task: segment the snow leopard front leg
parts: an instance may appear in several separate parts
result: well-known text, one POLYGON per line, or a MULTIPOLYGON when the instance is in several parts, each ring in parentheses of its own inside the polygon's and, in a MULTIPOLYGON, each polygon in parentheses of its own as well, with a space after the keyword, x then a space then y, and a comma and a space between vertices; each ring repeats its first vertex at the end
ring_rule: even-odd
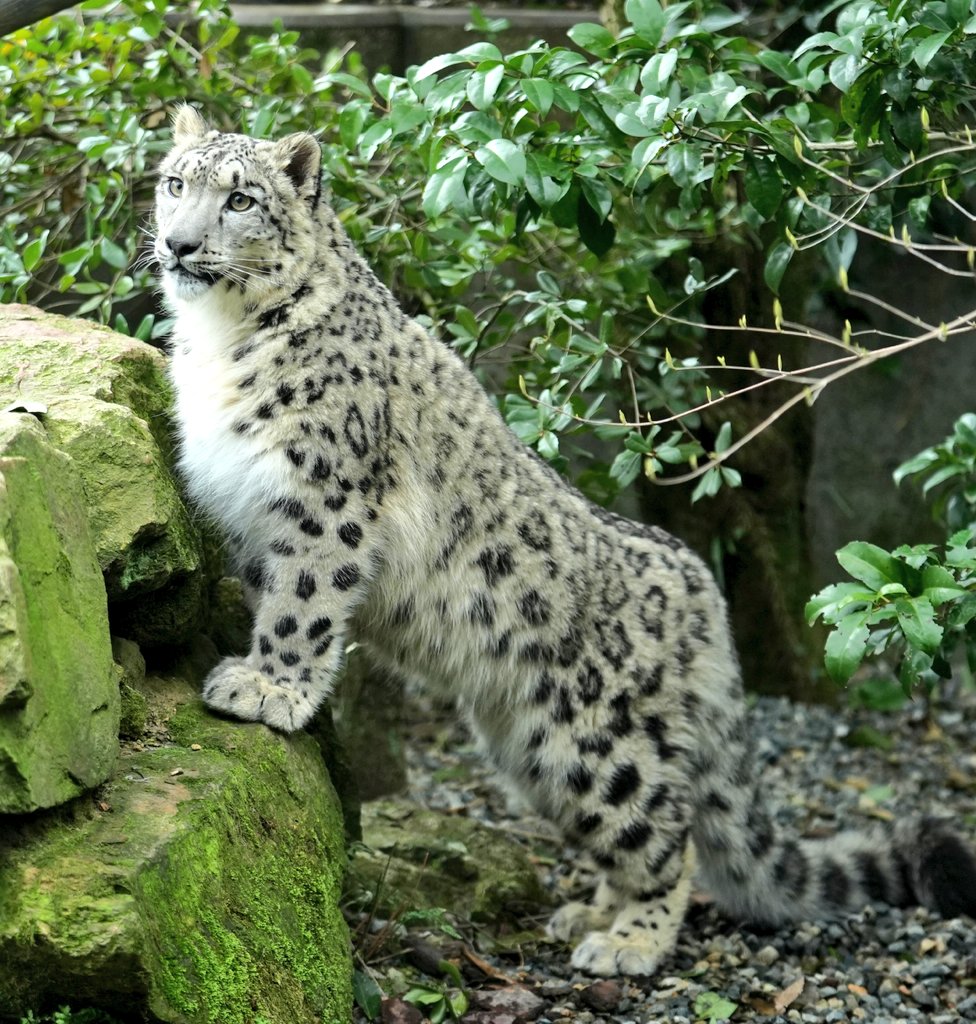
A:
POLYGON ((242 578, 256 603, 251 649, 247 657, 226 657, 205 679, 202 699, 211 708, 246 721, 259 721, 287 733, 303 727, 330 694, 345 651, 347 622, 364 595, 371 558, 362 530, 347 513, 340 521, 310 520, 300 502, 289 501, 283 516, 273 504, 257 536, 275 536, 260 554, 252 554, 240 568, 242 578), (316 540, 309 543, 309 529, 316 540))

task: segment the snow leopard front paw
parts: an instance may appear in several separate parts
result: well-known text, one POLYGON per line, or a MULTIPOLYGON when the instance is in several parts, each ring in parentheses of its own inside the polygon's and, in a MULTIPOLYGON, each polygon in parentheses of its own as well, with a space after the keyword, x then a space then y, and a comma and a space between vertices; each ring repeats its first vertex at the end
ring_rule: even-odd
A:
POLYGON ((575 901, 566 904, 556 911, 550 919, 546 927, 547 935, 558 940, 566 942, 595 928, 604 922, 604 916, 591 905, 583 902, 575 901))
POLYGON ((242 658, 225 658, 206 678, 203 688, 203 700, 208 707, 245 721, 260 721, 283 732, 292 732, 302 727, 314 714, 315 706, 301 691, 274 680, 251 666, 242 658))
POLYGON ((646 976, 654 973, 667 950, 661 948, 650 931, 638 929, 628 935, 597 931, 589 933, 573 952, 571 959, 572 966, 593 975, 606 978, 617 976, 629 977, 646 976))

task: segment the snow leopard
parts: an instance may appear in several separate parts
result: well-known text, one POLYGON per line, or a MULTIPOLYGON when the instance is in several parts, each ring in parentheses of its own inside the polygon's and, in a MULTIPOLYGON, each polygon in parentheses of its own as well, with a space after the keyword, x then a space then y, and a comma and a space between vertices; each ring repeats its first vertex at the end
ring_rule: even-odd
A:
POLYGON ((674 948, 695 880, 731 915, 772 926, 842 914, 876 901, 925 904, 947 916, 976 915, 976 856, 944 819, 919 818, 813 840, 781 828, 766 806, 723 596, 703 560, 663 529, 630 521, 592 504, 511 432, 478 380, 454 352, 406 314, 357 251, 322 192, 319 143, 303 131, 272 142, 211 129, 190 106, 175 114, 172 148, 159 167, 153 248, 173 323, 171 364, 180 469, 190 499, 221 527, 255 615, 248 656, 224 658, 203 682, 203 700, 213 710, 287 732, 303 728, 328 696, 350 642, 455 703, 500 773, 596 867, 598 883, 591 897, 562 906, 547 925, 552 937, 574 943, 572 966, 600 977, 651 975, 674 948))

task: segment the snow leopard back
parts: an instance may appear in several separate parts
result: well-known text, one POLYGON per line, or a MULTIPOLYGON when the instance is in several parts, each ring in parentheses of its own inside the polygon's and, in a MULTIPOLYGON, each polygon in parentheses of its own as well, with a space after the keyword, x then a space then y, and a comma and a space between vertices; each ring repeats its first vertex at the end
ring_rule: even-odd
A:
POLYGON ((303 726, 330 692, 349 640, 455 699, 501 772, 596 860, 603 877, 593 899, 561 908, 549 927, 560 938, 583 934, 572 962, 596 974, 649 974, 672 948, 687 903, 696 856, 705 882, 732 912, 772 922, 841 912, 874 899, 920 899, 949 912, 976 910, 976 865, 969 850, 941 824, 902 823, 885 836, 845 834, 821 842, 802 841, 776 830, 757 783, 739 673, 721 595, 701 560, 661 530, 628 522, 593 506, 516 439, 462 361, 405 315, 357 253, 319 191, 318 146, 305 134, 270 143, 210 131, 186 108, 175 125, 175 146, 159 171, 156 252, 175 321, 172 362, 182 470, 193 499, 222 525, 254 607, 252 651, 221 663, 204 682, 204 701, 217 710, 288 731, 303 726))

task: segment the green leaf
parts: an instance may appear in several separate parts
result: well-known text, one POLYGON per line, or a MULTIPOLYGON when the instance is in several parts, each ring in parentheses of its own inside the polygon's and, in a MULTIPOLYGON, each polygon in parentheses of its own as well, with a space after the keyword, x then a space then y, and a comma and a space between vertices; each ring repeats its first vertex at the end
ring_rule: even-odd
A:
POLYGON ((938 455, 932 448, 922 452, 898 466, 893 473, 894 482, 898 485, 905 477, 919 473, 928 468, 939 460, 938 455))
POLYGON ((835 682, 843 684, 847 682, 859 666, 865 655, 870 634, 866 624, 867 613, 857 613, 845 617, 836 625, 828 637, 825 647, 825 666, 829 675, 835 682))
POLYGON ((401 135, 407 133, 413 133, 416 128, 428 119, 428 112, 424 106, 409 95, 405 98, 399 99, 393 104, 390 114, 389 121, 395 135, 401 135))
POLYGON ((756 158, 750 155, 746 162, 744 181, 746 197, 759 214, 765 219, 772 217, 780 205, 785 189, 785 183, 777 169, 775 159, 756 158))
POLYGON ((355 1001, 369 1021, 376 1020, 380 1013, 383 994, 382 990, 370 974, 364 971, 356 970, 353 976, 353 993, 355 1001))
POLYGON ((613 208, 613 199, 610 190, 601 180, 584 178, 580 181, 582 192, 591 208, 595 211, 602 221, 606 220, 613 208))
POLYGON ((341 142, 346 149, 352 151, 358 147, 359 138, 366 120, 366 108, 360 104, 352 102, 346 104, 339 115, 338 122, 341 142))
POLYGON ((444 993, 438 990, 433 989, 420 986, 415 986, 407 991, 403 997, 404 1001, 417 1005, 424 1006, 434 1005, 441 1002, 445 999, 444 993))
POLYGON ((693 185, 702 166, 702 154, 700 149, 696 146, 684 143, 676 143, 668 148, 666 152, 666 164, 667 170, 673 181, 680 187, 693 185))
POLYGON ((893 104, 890 114, 891 127, 898 141, 905 148, 913 152, 919 152, 924 142, 924 132, 921 120, 921 109, 918 103, 913 97, 909 97, 903 105, 893 104))
POLYGON ((449 1000, 451 1009, 455 1018, 460 1019, 466 1012, 469 1006, 469 1000, 467 994, 462 990, 452 995, 449 1000))
POLYGON ((668 99, 654 95, 646 95, 640 101, 626 103, 623 107, 613 113, 612 118, 614 124, 627 135, 643 138, 658 133, 667 115, 670 105, 668 99))
POLYGON ((466 89, 468 98, 472 105, 479 110, 487 109, 493 102, 504 76, 504 65, 495 63, 493 66, 479 67, 469 78, 466 89))
POLYGON ((764 281, 773 293, 778 295, 782 279, 795 251, 792 245, 785 241, 780 241, 773 246, 767 257, 764 269, 764 281))
POLYGON ((24 268, 28 273, 32 272, 39 263, 44 251, 45 243, 45 237, 38 237, 33 240, 23 249, 22 260, 24 268))
POLYGON ((384 118, 370 126, 362 135, 359 140, 359 151, 362 158, 367 161, 372 158, 379 146, 391 138, 393 134, 393 129, 388 119, 384 118))
POLYGON ((577 228, 580 238, 589 250, 599 257, 603 256, 609 251, 613 244, 616 236, 616 230, 609 218, 601 218, 581 193, 577 208, 577 228))
POLYGON ((667 19, 660 3, 656 0, 626 0, 624 7, 624 14, 628 21, 633 27, 636 34, 653 46, 657 45, 661 40, 667 19))
POLYGON ((526 171, 526 157, 520 148, 508 139, 496 139, 490 141, 475 151, 474 157, 494 179, 509 185, 520 185, 524 182, 526 171))
POLYGON ((554 460, 559 454, 559 440, 558 435, 551 431, 544 431, 539 438, 537 445, 537 449, 540 455, 548 461, 554 460))
POLYGON ((756 55, 757 62, 787 82, 793 83, 802 80, 803 76, 796 64, 792 61, 788 55, 779 51, 769 50, 756 55))
POLYGON ((460 155, 437 169, 429 178, 424 189, 422 203, 425 215, 433 219, 449 209, 466 207, 468 201, 465 186, 465 175, 468 164, 467 155, 460 155))
POLYGON ((570 187, 570 181, 558 181, 542 170, 542 166, 536 155, 529 153, 526 160, 525 184, 530 196, 542 210, 548 210, 567 194, 570 187))
POLYGON ((943 628, 934 620, 934 609, 928 598, 900 598, 895 604, 898 620, 906 639, 911 646, 928 654, 934 654, 942 640, 943 628))
POLYGON ((620 488, 626 487, 634 481, 640 473, 643 459, 643 454, 624 449, 616 456, 610 468, 610 477, 615 480, 620 488))
POLYGON ((613 35, 604 27, 597 24, 584 22, 575 25, 568 29, 566 34, 577 46, 594 54, 599 57, 604 57, 608 55, 615 42, 613 35))
POLYGON ((866 800, 872 803, 877 804, 892 800, 895 796, 895 790, 889 783, 875 786, 869 788, 863 792, 862 797, 866 800))
POLYGON ((842 54, 833 60, 828 69, 828 75, 831 81, 840 92, 845 93, 849 90, 862 69, 862 58, 854 54, 842 54))
POLYGON ((114 268, 121 270, 127 267, 129 260, 128 255, 125 250, 110 239, 104 238, 99 242, 99 247, 102 258, 114 268))
POLYGON ((951 30, 933 33, 916 47, 913 54, 913 58, 918 67, 924 72, 928 65, 951 34, 951 30))
POLYGON ((353 75, 340 72, 335 72, 320 77, 316 82, 316 86, 321 88, 333 85, 341 85, 354 94, 366 100, 372 100, 372 95, 368 85, 353 75))
POLYGON ((717 466, 712 466, 703 475, 700 479, 693 492, 691 498, 693 504, 705 497, 713 497, 720 491, 722 483, 722 477, 717 466))
POLYGON ((714 992, 707 991, 697 996, 694 1003, 694 1012, 696 1019, 714 1022, 729 1020, 738 1007, 737 1004, 714 992))
POLYGON ((942 483, 946 480, 966 472, 966 467, 958 464, 944 466, 935 472, 925 480, 923 487, 923 494, 927 494, 927 492, 942 483))
POLYGON ((83 138, 77 143, 77 148, 82 152, 90 155, 94 157, 105 151, 111 143, 111 139, 104 135, 97 134, 83 138))
POLYGON ((936 607, 948 601, 955 600, 968 592, 967 588, 961 585, 949 570, 939 565, 927 565, 922 572, 922 578, 923 596, 930 601, 932 605, 936 607))
POLYGON ((536 78, 524 79, 520 84, 523 92, 529 102, 543 117, 547 115, 553 104, 555 96, 555 90, 552 84, 544 79, 536 78))
POLYGON ((726 421, 722 425, 717 436, 714 449, 716 453, 720 454, 726 451, 730 446, 732 439, 732 426, 730 422, 726 421))
POLYGON ((845 609, 851 609, 853 605, 863 604, 872 605, 876 592, 866 590, 859 584, 850 582, 828 585, 811 598, 804 607, 804 615, 807 621, 811 626, 821 614, 828 624, 838 621, 845 609))
POLYGON ((899 667, 899 681, 906 696, 911 696, 913 690, 924 682, 926 678, 931 672, 934 660, 932 656, 922 651, 908 647, 905 651, 899 667))
POLYGON ((486 42, 477 42, 455 53, 443 54, 434 57, 424 63, 413 72, 413 80, 418 82, 447 68, 460 63, 477 63, 484 60, 489 60, 501 62, 503 58, 500 50, 493 44, 486 42))
POLYGON ((678 50, 672 48, 660 53, 654 54, 647 62, 641 72, 640 78, 641 84, 646 93, 654 95, 660 95, 666 92, 672 76, 677 65, 678 55, 678 50))
POLYGON ((890 553, 875 545, 865 542, 855 541, 845 546, 836 553, 837 560, 850 575, 877 591, 889 583, 900 582, 897 562, 890 553))

